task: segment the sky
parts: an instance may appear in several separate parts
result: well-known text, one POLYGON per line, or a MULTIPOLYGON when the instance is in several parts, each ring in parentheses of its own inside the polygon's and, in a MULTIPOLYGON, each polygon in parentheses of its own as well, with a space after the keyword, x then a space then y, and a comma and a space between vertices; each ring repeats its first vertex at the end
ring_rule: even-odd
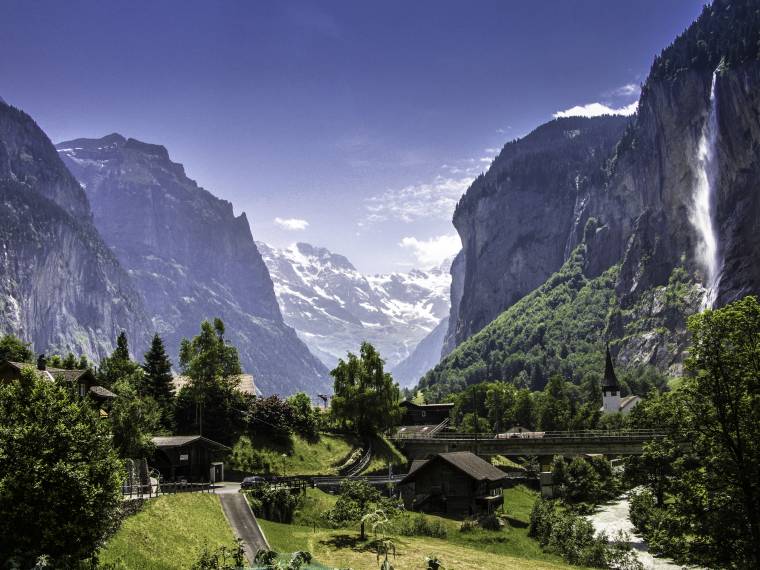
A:
POLYGON ((450 219, 459 197, 504 145, 557 115, 634 112, 639 90, 655 56, 697 17, 704 0, 492 0, 274 1, 116 0, 0 0, 0 97, 31 114, 54 142, 81 137, 99 137, 114 132, 167 147, 173 160, 182 163, 191 178, 247 215, 255 238, 280 248, 300 240, 344 254, 362 271, 372 274, 435 265, 461 247, 450 219))

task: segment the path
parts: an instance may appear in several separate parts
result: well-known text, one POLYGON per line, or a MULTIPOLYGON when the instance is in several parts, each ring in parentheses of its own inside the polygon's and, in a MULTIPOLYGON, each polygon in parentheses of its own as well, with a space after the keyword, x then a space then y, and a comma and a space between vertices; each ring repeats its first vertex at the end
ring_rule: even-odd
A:
POLYGON ((224 493, 219 495, 223 510, 236 536, 242 540, 247 559, 252 563, 256 553, 263 548, 269 549, 269 546, 264 535, 259 526, 253 513, 243 494, 224 493))
POLYGON ((626 496, 613 503, 601 506, 599 510, 587 518, 593 525, 597 533, 604 531, 611 540, 620 530, 629 534, 631 546, 646 570, 679 570, 686 567, 677 564, 671 560, 655 557, 650 553, 644 540, 637 534, 629 518, 629 502, 626 496))

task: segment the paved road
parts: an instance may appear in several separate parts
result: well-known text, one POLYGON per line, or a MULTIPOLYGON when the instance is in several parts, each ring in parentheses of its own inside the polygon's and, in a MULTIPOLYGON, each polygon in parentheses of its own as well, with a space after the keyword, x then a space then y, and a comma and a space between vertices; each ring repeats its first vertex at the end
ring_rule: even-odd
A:
POLYGON ((252 563, 255 555, 258 550, 262 548, 270 548, 244 496, 241 494, 224 493, 219 495, 223 510, 236 536, 242 540, 247 558, 252 563))

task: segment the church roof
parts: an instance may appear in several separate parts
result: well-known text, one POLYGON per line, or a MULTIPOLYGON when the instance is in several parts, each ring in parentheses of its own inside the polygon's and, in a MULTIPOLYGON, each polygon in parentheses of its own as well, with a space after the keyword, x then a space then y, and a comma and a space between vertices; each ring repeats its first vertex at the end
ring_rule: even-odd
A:
POLYGON ((606 353, 606 358, 604 378, 602 388, 608 390, 619 390, 619 384, 615 373, 609 346, 607 344, 606 353))

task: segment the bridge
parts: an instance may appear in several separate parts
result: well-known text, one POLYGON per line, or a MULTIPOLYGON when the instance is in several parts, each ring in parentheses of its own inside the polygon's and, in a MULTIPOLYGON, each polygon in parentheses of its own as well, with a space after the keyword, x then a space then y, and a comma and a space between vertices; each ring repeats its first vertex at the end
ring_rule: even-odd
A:
POLYGON ((416 429, 406 433, 400 430, 391 438, 409 459, 424 459, 436 454, 457 451, 469 451, 484 457, 499 455, 506 456, 539 456, 601 454, 609 456, 642 454, 642 444, 653 439, 665 436, 664 432, 656 430, 622 430, 608 431, 600 430, 536 432, 513 434, 480 433, 476 434, 447 432, 442 430, 431 430, 427 433, 416 429))

